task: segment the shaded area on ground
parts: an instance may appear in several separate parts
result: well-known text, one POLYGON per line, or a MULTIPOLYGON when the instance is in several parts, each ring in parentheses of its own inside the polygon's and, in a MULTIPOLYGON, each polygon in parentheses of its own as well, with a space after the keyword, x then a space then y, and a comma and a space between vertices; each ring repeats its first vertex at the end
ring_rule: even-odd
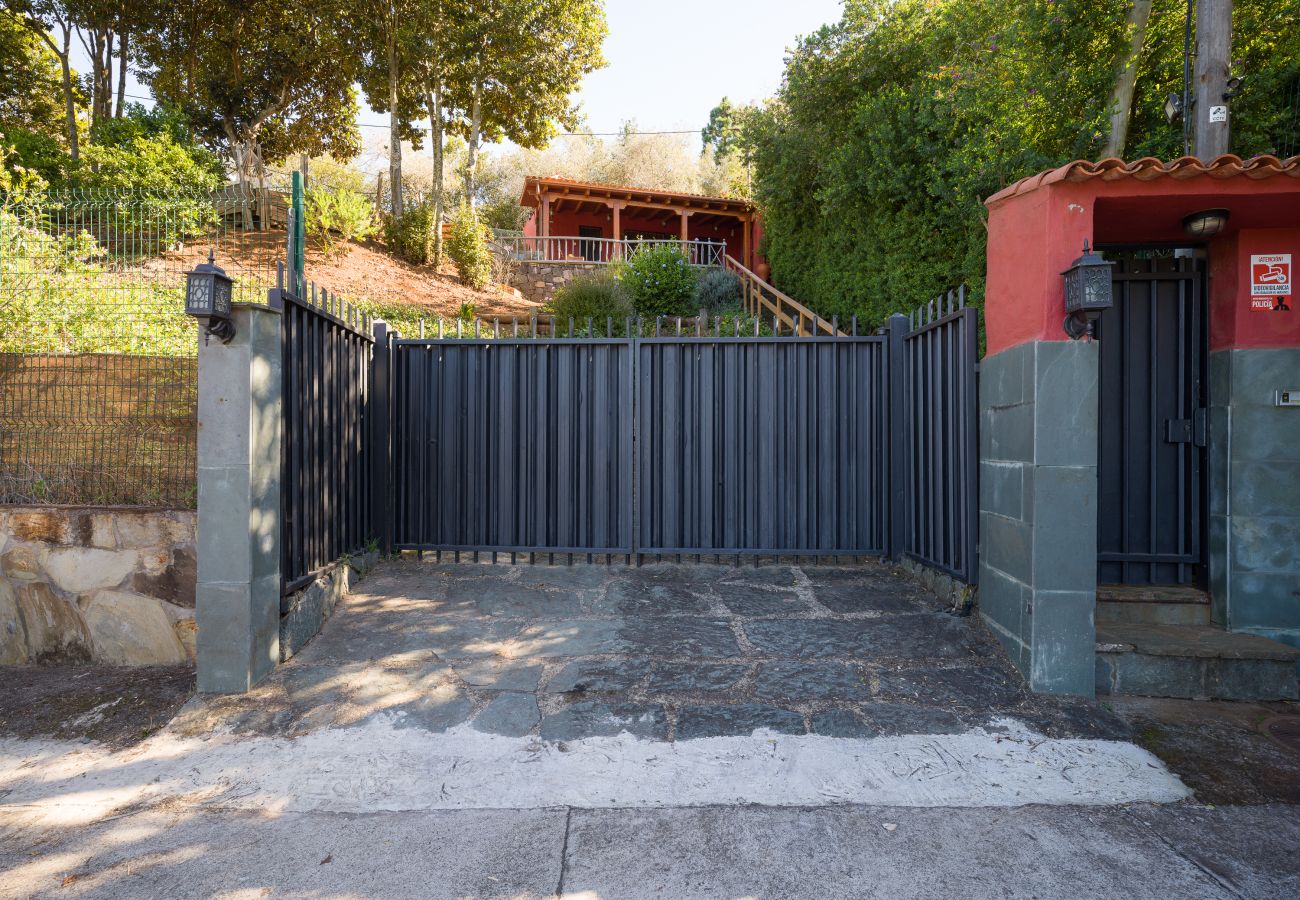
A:
POLYGON ((937 599, 900 570, 878 564, 844 567, 677 565, 644 566, 440 564, 398 559, 382 564, 346 599, 313 642, 248 695, 198 698, 175 723, 177 733, 198 736, 220 728, 267 736, 293 736, 332 726, 362 725, 383 714, 403 726, 439 732, 468 722, 482 732, 563 741, 628 732, 655 741, 749 735, 756 730, 860 738, 913 734, 957 734, 1010 715, 1049 737, 1127 739, 1124 722, 1090 701, 1032 695, 978 619, 949 616, 937 599))
POLYGON ((1105 702, 1133 726, 1135 741, 1157 756, 1194 791, 1198 801, 1213 804, 1252 804, 1278 802, 1300 804, 1300 754, 1268 733, 1269 727, 1287 724, 1300 727, 1300 704, 1292 702, 1249 703, 1224 701, 1199 701, 1116 696, 1105 702))
POLYGON ((194 692, 194 670, 187 666, 116 667, 112 666, 68 666, 26 666, 0 667, 0 736, 23 738, 50 737, 66 740, 90 739, 121 748, 139 742, 166 725, 194 692))

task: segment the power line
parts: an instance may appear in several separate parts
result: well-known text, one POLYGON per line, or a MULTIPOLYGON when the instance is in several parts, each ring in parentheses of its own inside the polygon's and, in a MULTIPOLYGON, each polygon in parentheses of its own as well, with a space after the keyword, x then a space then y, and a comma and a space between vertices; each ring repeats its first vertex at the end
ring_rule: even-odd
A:
MULTIPOLYGON (((689 129, 685 130, 658 130, 626 132, 622 131, 610 132, 565 132, 554 135, 554 137, 591 137, 622 136, 627 133, 633 136, 650 135, 675 135, 698 134, 701 129, 689 129)), ((389 129, 391 125, 379 123, 363 123, 357 122, 358 127, 389 129)), ((145 100, 156 103, 155 97, 129 94, 123 94, 127 98, 137 100, 145 100)))

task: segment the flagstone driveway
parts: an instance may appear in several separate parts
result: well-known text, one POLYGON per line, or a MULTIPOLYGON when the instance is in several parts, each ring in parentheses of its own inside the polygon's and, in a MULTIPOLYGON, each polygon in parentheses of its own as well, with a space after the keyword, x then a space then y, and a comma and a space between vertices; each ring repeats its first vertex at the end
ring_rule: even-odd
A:
POLYGON ((172 725, 182 733, 200 734, 217 725, 242 733, 293 736, 326 727, 354 725, 385 715, 398 726, 437 731, 468 723, 483 732, 563 741, 628 732, 655 741, 749 734, 756 729, 845 737, 962 732, 1011 715, 1049 736, 1125 738, 1129 732, 1121 721, 1092 702, 1033 696, 977 619, 953 617, 913 579, 884 565, 837 567, 674 565, 621 566, 439 565, 411 560, 385 561, 345 599, 319 636, 248 695, 197 698, 172 725))

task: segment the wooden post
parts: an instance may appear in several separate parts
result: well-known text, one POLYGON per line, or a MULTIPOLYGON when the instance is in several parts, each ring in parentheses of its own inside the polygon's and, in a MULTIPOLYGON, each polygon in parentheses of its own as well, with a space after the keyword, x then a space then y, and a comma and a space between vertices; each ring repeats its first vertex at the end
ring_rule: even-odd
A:
MULTIPOLYGON (((612 238, 617 242, 622 242, 621 210, 624 205, 622 201, 609 201, 612 211, 612 238)), ((617 243, 612 247, 613 255, 617 258, 621 258, 625 255, 623 251, 624 249, 622 243, 617 243)))
MULTIPOLYGON (((542 197, 541 220, 541 236, 544 238, 550 238, 550 233, 551 220, 550 197, 549 193, 544 193, 542 197)), ((549 248, 543 246, 543 253, 549 252, 549 248)))
POLYGON ((741 225, 743 234, 742 245, 742 264, 753 272, 754 264, 750 256, 751 232, 751 217, 745 215, 741 220, 741 225))
POLYGON ((1192 109, 1183 113, 1193 116, 1193 154, 1205 163, 1230 151, 1230 123, 1228 119, 1228 101, 1223 98, 1230 72, 1232 16, 1232 0, 1197 0, 1196 15, 1194 102, 1192 109))
POLYGON ((688 239, 688 226, 689 216, 692 214, 688 211, 684 209, 680 211, 680 228, 681 240, 684 244, 688 239))

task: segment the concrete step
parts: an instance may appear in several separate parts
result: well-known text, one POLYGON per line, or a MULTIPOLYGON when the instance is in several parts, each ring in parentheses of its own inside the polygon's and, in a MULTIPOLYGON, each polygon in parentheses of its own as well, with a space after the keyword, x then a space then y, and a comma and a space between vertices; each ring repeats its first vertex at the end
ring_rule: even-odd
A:
POLYGON ((1300 649, 1259 636, 1226 631, 1203 625, 1097 624, 1097 693, 1102 694, 1127 694, 1156 697, 1255 700, 1297 699, 1297 663, 1300 659, 1300 649))
POLYGON ((1207 626, 1211 624, 1210 596, 1205 591, 1189 586, 1154 586, 1098 585, 1096 619, 1098 624, 1200 625, 1207 626))

